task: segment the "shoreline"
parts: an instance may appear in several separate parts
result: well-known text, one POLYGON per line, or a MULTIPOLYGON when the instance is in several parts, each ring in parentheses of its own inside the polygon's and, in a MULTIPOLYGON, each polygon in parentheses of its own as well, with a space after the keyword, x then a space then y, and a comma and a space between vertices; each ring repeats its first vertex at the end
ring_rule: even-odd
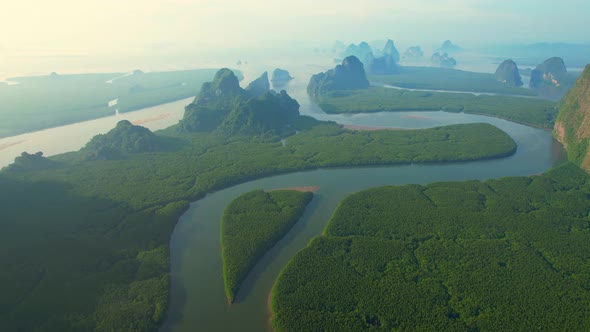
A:
POLYGON ((151 122, 160 120, 168 117, 171 116, 171 113, 165 113, 152 117, 146 118, 137 120, 132 122, 133 125, 139 125, 151 122))
POLYGON ((265 190, 266 192, 281 191, 285 190, 290 190, 302 192, 315 192, 319 190, 320 188, 320 186, 301 186, 297 187, 293 187, 279 188, 267 190, 265 190))
POLYGON ((357 125, 345 124, 340 126, 344 127, 343 128, 351 130, 364 131, 368 131, 387 130, 412 130, 414 129, 404 128, 395 127, 377 126, 373 126, 357 125))
MULTIPOLYGON (((80 121, 66 122, 56 125, 52 125, 47 127, 39 128, 31 130, 27 130, 21 131, 4 136, 5 135, 0 135, 0 139, 7 139, 13 137, 17 137, 23 135, 36 133, 51 129, 54 129, 67 126, 74 125, 81 123, 104 119, 118 116, 114 114, 110 114, 110 115, 95 117, 80 121)), ((193 99, 193 97, 186 97, 177 99, 153 105, 140 108, 135 110, 124 112, 119 113, 119 116, 123 116, 137 112, 146 110, 154 107, 158 107, 163 105, 175 103, 187 99, 193 99)), ((145 123, 162 119, 163 119, 169 116, 158 118, 159 119, 147 118, 151 120, 141 123, 145 123)), ((136 120, 136 121, 141 121, 145 119, 136 120)), ((132 121, 132 123, 136 123, 132 121)), ((170 113, 167 114, 171 115, 170 113)))
POLYGON ((268 331, 274 332, 274 330, 272 326, 272 322, 273 314, 271 305, 272 297, 272 292, 273 294, 272 287, 267 296, 266 303, 267 322, 268 326, 268 331))

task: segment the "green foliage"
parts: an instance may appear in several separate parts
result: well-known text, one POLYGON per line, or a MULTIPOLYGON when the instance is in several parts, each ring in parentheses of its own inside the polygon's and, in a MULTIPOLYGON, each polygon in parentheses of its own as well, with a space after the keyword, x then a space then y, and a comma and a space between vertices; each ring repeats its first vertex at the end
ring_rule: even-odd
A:
POLYGON ((84 160, 84 151, 49 157, 52 167, 22 171, 5 170, 0 173, 0 266, 0 325, 6 330, 119 330, 124 328, 151 331, 165 313, 168 294, 168 267, 161 262, 168 254, 157 249, 167 245, 174 225, 188 206, 187 201, 195 200, 212 191, 252 179, 280 173, 330 166, 389 164, 404 162, 451 161, 490 157, 508 154, 514 150, 514 143, 499 129, 485 124, 470 130, 472 125, 461 125, 424 130, 359 132, 344 130, 339 126, 299 116, 294 126, 303 132, 287 138, 283 147, 279 137, 227 136, 216 133, 180 133, 176 127, 155 133, 164 148, 156 151, 127 154, 116 160, 84 160), (409 157, 398 151, 401 147, 396 142, 401 139, 414 143, 409 157), (351 147, 359 151, 358 157, 349 154, 351 147), (374 151, 386 153, 381 160, 374 151))
POLYGON ((399 90, 379 87, 373 87, 364 90, 336 91, 324 94, 317 98, 320 107, 327 113, 350 113, 396 111, 436 111, 441 110, 451 112, 460 112, 489 115, 543 128, 552 128, 557 112, 555 104, 549 101, 538 99, 507 96, 498 96, 446 93, 399 90))
POLYGON ((416 67, 404 66, 399 69, 399 73, 392 75, 369 75, 369 80, 373 82, 413 89, 445 90, 452 91, 480 92, 489 93, 523 95, 532 96, 536 94, 529 89, 518 87, 512 87, 497 81, 493 74, 471 72, 448 68, 426 67, 416 67))
POLYGON ((482 183, 477 181, 436 183, 425 186, 411 185, 374 188, 348 196, 335 211, 322 236, 315 239, 289 262, 274 285, 272 303, 273 325, 277 331, 335 330, 340 331, 377 330, 454 331, 523 331, 588 330, 590 326, 590 258, 590 228, 588 222, 590 184, 585 173, 572 164, 566 164, 540 176, 492 180, 482 183))
POLYGON ((7 167, 12 171, 22 171, 39 170, 51 167, 53 165, 47 158, 43 157, 43 152, 39 152, 32 154, 26 152, 22 152, 20 156, 16 157, 14 163, 7 167))
POLYGON ((516 152, 516 145, 510 137, 493 126, 488 124, 455 125, 419 130, 409 130, 353 131, 344 129, 337 125, 330 124, 318 125, 304 135, 296 135, 286 139, 286 146, 292 150, 294 155, 320 167, 393 164, 400 163, 425 162, 464 161, 508 156, 516 152))
POLYGON ((117 123, 116 127, 105 134, 99 134, 91 139, 82 150, 86 159, 114 159, 118 157, 123 153, 132 153, 156 151, 159 147, 158 137, 145 127, 132 125, 128 120, 123 120, 117 123))
POLYGON ((117 108, 122 113, 194 96, 203 82, 213 77, 216 69, 199 69, 180 71, 145 73, 138 73, 116 79, 109 84, 105 82, 124 75, 119 73, 68 75, 56 75, 18 78, 13 79, 19 85, 0 85, 0 98, 4 106, 0 109, 0 137, 12 135, 112 115, 117 108), (117 106, 108 107, 108 102, 118 97, 117 106))
POLYGON ((580 76, 572 89, 567 94, 560 103, 560 107, 554 133, 565 146, 568 154, 568 159, 577 165, 581 165, 586 157, 590 143, 590 137, 586 134, 587 130, 588 106, 589 101, 588 97, 590 90, 590 64, 580 76), (562 130, 558 133, 558 128, 562 130))
POLYGON ((282 238, 301 217, 307 204, 311 201, 313 194, 309 192, 281 191, 265 192, 261 190, 257 190, 243 194, 231 202, 224 211, 221 227, 221 237, 224 279, 226 295, 229 302, 233 302, 235 296, 241 284, 257 261, 282 238))

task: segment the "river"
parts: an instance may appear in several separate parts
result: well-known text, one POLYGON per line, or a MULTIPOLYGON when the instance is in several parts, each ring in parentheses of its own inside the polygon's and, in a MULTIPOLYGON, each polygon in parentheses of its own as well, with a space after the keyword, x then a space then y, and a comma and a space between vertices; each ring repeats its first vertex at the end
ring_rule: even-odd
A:
POLYGON ((147 108, 132 112, 115 114, 111 116, 67 125, 4 138, 0 138, 0 168, 9 164, 24 151, 31 153, 42 151, 45 156, 49 156, 66 152, 79 150, 95 135, 105 133, 114 128, 117 122, 123 120, 128 120, 133 123, 139 124, 153 131, 166 128, 177 123, 182 117, 184 113, 184 106, 190 103, 194 98, 188 98, 182 100, 147 108))
MULTIPOLYGON (((324 169, 270 177, 245 183, 213 193, 192 204, 190 209, 181 217, 171 237, 171 262, 172 284, 169 316, 161 331, 263 331, 268 329, 267 298, 274 281, 285 264, 314 237, 320 234, 339 201, 349 194, 370 187, 411 183, 425 184, 430 182, 496 178, 505 176, 538 174, 547 170, 564 157, 563 148, 552 139, 550 132, 494 118, 470 114, 438 112, 410 112, 328 115, 310 100, 305 91, 310 75, 327 69, 334 64, 317 65, 301 61, 286 67, 295 78, 282 88, 301 104, 300 112, 318 119, 336 121, 343 124, 405 128, 426 128, 450 124, 484 122, 491 123, 511 135, 518 145, 517 154, 504 159, 475 162, 385 167, 324 169), (233 199, 242 193, 258 188, 269 189, 302 186, 307 185, 320 186, 302 218, 276 246, 262 258, 245 281, 237 295, 236 302, 230 308, 226 302, 223 286, 220 241, 220 222, 223 209, 233 199)), ((119 120, 126 119, 154 130, 165 128, 179 121, 190 98, 137 111, 46 130, 0 139, 0 167, 7 165, 23 151, 33 152, 43 151, 47 156, 79 149, 95 134, 108 132, 119 120)), ((263 70, 271 70, 282 65, 279 59, 254 62, 240 66, 246 84, 261 74, 263 70)))
MULTIPOLYGON (((263 331, 269 329, 268 322, 267 299, 273 284, 284 265, 314 237, 320 234, 338 203, 348 194, 371 187, 412 183, 423 184, 438 181, 482 180, 507 176, 530 175, 544 172, 564 158, 562 146, 553 140, 550 132, 499 119, 476 115, 439 112, 412 112, 330 115, 324 113, 306 96, 305 87, 310 74, 319 71, 316 66, 303 66, 293 73, 296 78, 287 85, 286 90, 301 103, 301 113, 323 120, 330 120, 345 124, 407 128, 425 128, 449 124, 483 122, 491 123, 508 133, 519 145, 515 155, 503 159, 473 162, 421 165, 417 164, 389 167, 323 169, 264 178, 215 192, 192 204, 190 208, 180 219, 171 237, 171 260, 172 284, 169 316, 161 331, 263 331), (226 303, 223 285, 220 237, 220 221, 225 206, 233 199, 245 192, 255 189, 269 189, 304 186, 320 186, 302 218, 280 242, 260 260, 240 288, 235 302, 231 307, 226 303)), ((251 75, 245 70, 246 82, 261 73, 251 75)))

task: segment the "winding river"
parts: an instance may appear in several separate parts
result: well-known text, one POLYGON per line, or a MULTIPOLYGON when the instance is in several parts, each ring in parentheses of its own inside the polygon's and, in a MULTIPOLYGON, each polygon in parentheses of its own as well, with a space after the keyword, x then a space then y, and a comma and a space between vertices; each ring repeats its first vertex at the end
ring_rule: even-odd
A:
MULTIPOLYGON (((509 134, 519 145, 515 155, 504 159, 461 163, 409 165, 386 167, 323 169, 270 177, 245 183, 212 193, 192 204, 190 209, 180 219, 171 237, 171 260, 172 282, 170 309, 168 319, 160 331, 263 331, 270 330, 267 303, 272 285, 285 264, 314 237, 320 234, 338 203, 348 194, 371 187, 412 183, 423 184, 438 181, 482 180, 507 176, 530 175, 545 172, 565 157, 561 145, 552 139, 550 132, 499 119, 476 115, 439 112, 415 112, 342 115, 327 115, 311 102, 304 92, 311 69, 317 73, 317 68, 305 67, 294 76, 303 78, 292 80, 285 89, 301 103, 301 113, 323 120, 331 120, 344 124, 404 128, 425 128, 449 124, 485 122, 495 125, 509 134), (254 189, 269 189, 304 186, 320 186, 302 218, 286 236, 270 251, 257 264, 240 288, 234 304, 230 306, 226 303, 223 285, 220 240, 220 221, 225 206, 238 195, 254 189)), ((246 73, 246 82, 254 78, 246 73)))
MULTIPOLYGON (((172 282, 170 308, 168 318, 161 331, 264 331, 269 329, 267 303, 269 292, 277 276, 286 263, 314 237, 320 234, 338 203, 348 194, 375 186, 413 183, 424 184, 436 181, 479 180, 509 176, 538 174, 545 171, 564 158, 563 148, 551 138, 551 132, 489 117, 459 113, 431 112, 412 112, 328 115, 308 99, 305 90, 309 76, 330 66, 303 65, 288 68, 296 78, 283 87, 301 104, 300 113, 320 119, 355 125, 404 128, 426 128, 451 124, 485 122, 495 125, 509 134, 519 145, 515 155, 504 159, 462 163, 408 165, 387 167, 323 169, 264 178, 215 192, 192 204, 190 209, 181 217, 171 237, 171 260, 172 282), (259 188, 268 189, 303 186, 320 186, 302 218, 286 236, 269 252, 259 262, 242 285, 235 302, 231 307, 227 305, 223 286, 220 241, 220 221, 223 210, 230 201, 242 193, 259 188)), ((40 150, 50 155, 79 149, 94 135, 108 131, 122 118, 139 123, 153 130, 164 128, 176 123, 182 116, 184 107, 192 99, 187 99, 138 111, 17 136, 0 139, 0 167, 9 164, 21 151, 35 152, 40 150)), ((280 63, 264 62, 264 65, 249 65, 240 67, 245 77, 244 82, 249 82, 266 70, 280 67, 280 63)))

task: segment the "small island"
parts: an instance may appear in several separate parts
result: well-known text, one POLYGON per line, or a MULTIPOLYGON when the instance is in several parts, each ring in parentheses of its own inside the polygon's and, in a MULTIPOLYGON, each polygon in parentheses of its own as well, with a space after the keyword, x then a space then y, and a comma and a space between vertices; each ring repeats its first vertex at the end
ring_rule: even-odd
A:
POLYGON ((494 75, 497 80, 510 86, 515 86, 519 87, 523 85, 520 74, 518 68, 516 64, 513 60, 509 59, 502 62, 498 67, 494 75))
POLYGON ((432 64, 437 65, 441 67, 451 68, 456 66, 457 63, 455 59, 449 56, 446 52, 442 53, 440 52, 436 52, 432 55, 430 60, 432 64))
POLYGON ((273 84, 273 85, 278 86, 286 84, 288 82, 293 79, 293 78, 288 71, 280 68, 275 68, 272 73, 271 80, 273 84))
POLYGON ((256 190, 241 195, 232 201, 226 208, 222 217, 221 232, 221 237, 223 268, 226 295, 229 303, 233 302, 241 283, 260 258, 278 242, 293 226, 300 218, 313 196, 313 192, 292 190, 279 190, 268 192, 256 190))

